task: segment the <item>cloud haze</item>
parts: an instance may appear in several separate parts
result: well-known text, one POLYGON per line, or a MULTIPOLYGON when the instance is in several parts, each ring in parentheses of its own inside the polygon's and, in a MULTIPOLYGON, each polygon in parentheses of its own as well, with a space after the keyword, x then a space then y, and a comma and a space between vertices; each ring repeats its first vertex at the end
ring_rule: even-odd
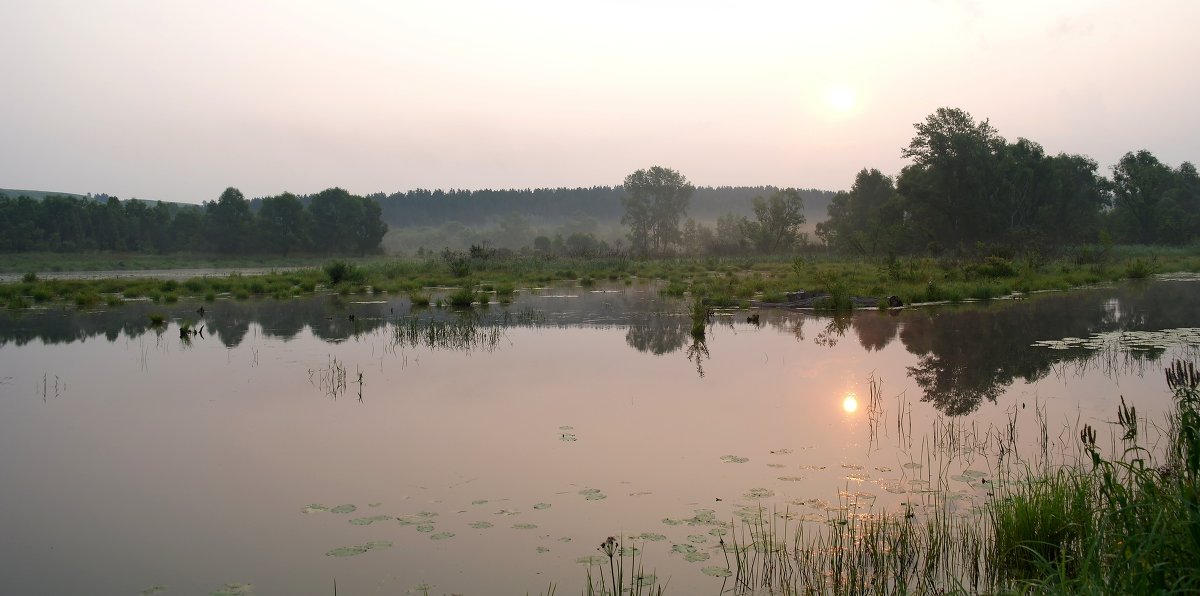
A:
POLYGON ((1196 159, 1200 122, 1192 112, 1200 81, 1193 73, 1200 40, 1191 30, 1200 19, 1200 3, 1177 1, 952 2, 948 1, 750 2, 607 2, 577 7, 567 2, 215 1, 201 2, 94 0, 85 2, 17 1, 0 4, 0 67, 5 85, 0 97, 0 186, 194 202, 215 199, 225 186, 239 186, 248 196, 319 190, 336 184, 358 193, 411 189, 613 185, 634 169, 659 164, 678 169, 698 184, 846 188, 862 166, 898 173, 913 124, 940 106, 960 107, 991 122, 1008 138, 1026 137, 1043 143, 1048 152, 1087 153, 1106 167, 1127 151, 1148 148, 1170 165, 1196 159))

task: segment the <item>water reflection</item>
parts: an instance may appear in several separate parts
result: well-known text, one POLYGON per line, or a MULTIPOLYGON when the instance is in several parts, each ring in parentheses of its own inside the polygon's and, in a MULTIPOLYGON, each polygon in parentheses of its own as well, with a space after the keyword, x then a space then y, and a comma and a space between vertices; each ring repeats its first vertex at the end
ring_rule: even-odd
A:
POLYGON ((858 409, 858 401, 857 396, 853 393, 846 395, 842 401, 842 410, 848 414, 854 414, 858 409))
MULTIPOLYGON (((732 332, 770 328, 807 343, 806 327, 813 324, 817 330, 810 342, 831 349, 846 349, 839 344, 851 329, 865 354, 880 354, 898 342, 917 360, 906 369, 926 400, 946 415, 959 416, 974 412, 982 403, 995 401, 1016 379, 1030 382, 1083 367, 1106 366, 1111 370, 1137 368, 1158 360, 1166 350, 1156 346, 1136 352, 1033 348, 1034 342, 1126 330, 1156 330, 1195 326, 1200 319, 1200 283, 1177 281, 1158 281, 1076 292, 1039 295, 1029 299, 886 312, 868 311, 830 317, 791 311, 764 311, 745 324, 740 316, 718 318, 732 332)), ((640 352, 661 356, 683 350, 699 377, 705 377, 714 341, 720 345, 720 330, 709 337, 691 337, 691 322, 682 304, 660 297, 651 289, 622 291, 521 293, 513 304, 480 309, 411 308, 405 297, 376 299, 330 295, 285 301, 260 300, 161 305, 138 301, 122 308, 85 311, 62 307, 0 312, 0 347, 40 341, 46 344, 81 342, 100 336, 113 343, 122 336, 133 338, 152 332, 162 343, 165 327, 152 325, 150 313, 164 314, 175 326, 190 324, 205 329, 204 335, 180 336, 183 350, 211 338, 232 349, 245 342, 255 323, 265 337, 289 341, 307 330, 325 342, 341 342, 389 327, 396 347, 419 345, 447 350, 496 349, 508 327, 567 326, 573 327, 624 326, 626 344, 640 352)))

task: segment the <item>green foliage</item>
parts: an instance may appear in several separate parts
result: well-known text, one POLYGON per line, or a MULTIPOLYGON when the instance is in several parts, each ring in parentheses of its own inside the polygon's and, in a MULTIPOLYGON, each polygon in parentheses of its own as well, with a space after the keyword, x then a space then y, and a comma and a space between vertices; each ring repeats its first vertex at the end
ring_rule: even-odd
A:
POLYGON ((363 272, 356 266, 344 261, 336 260, 329 262, 323 266, 323 270, 330 285, 338 285, 344 282, 361 282, 364 278, 363 272))
POLYGON ((621 221, 630 227, 629 238, 634 252, 639 255, 662 254, 681 241, 680 223, 691 196, 695 189, 681 173, 671 169, 655 166, 645 170, 638 170, 625 178, 623 188, 627 195, 621 199, 626 211, 621 221))
POLYGON ((1125 268, 1125 277, 1132 279, 1143 279, 1149 276, 1151 272, 1151 266, 1146 260, 1138 258, 1128 263, 1125 268))
POLYGON ((470 287, 464 287, 450 294, 447 298, 449 305, 453 307, 469 307, 476 299, 476 294, 470 287))

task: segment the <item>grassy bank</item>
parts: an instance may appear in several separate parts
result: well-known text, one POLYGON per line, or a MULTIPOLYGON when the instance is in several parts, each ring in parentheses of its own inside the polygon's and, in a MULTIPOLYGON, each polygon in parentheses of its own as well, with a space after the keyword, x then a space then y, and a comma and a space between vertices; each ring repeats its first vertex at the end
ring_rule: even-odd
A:
POLYGON ((299 270, 258 275, 197 277, 180 282, 149 279, 52 280, 36 274, 51 268, 35 265, 48 256, 29 255, 24 280, 0 285, 0 300, 12 309, 54 300, 86 307, 104 303, 116 306, 128 297, 170 301, 186 295, 205 298, 267 296, 281 299, 326 288, 345 293, 404 293, 423 298, 429 295, 427 288, 455 287, 477 292, 511 294, 512 288, 570 281, 586 287, 598 282, 639 283, 652 280, 662 282, 665 295, 703 297, 713 306, 745 306, 750 300, 781 301, 785 292, 800 290, 831 292, 825 308, 846 309, 851 296, 879 298, 896 295, 905 303, 995 298, 1018 292, 1065 289, 1151 275, 1159 272, 1200 271, 1200 256, 1187 249, 1117 248, 1101 256, 1078 253, 1053 260, 988 257, 980 259, 919 258, 867 259, 828 256, 633 260, 626 258, 471 257, 467 253, 421 259, 369 258, 360 260, 326 261, 314 258, 221 260, 207 257, 195 260, 140 255, 137 261, 94 259, 54 261, 59 270, 83 270, 197 267, 303 267, 299 270))

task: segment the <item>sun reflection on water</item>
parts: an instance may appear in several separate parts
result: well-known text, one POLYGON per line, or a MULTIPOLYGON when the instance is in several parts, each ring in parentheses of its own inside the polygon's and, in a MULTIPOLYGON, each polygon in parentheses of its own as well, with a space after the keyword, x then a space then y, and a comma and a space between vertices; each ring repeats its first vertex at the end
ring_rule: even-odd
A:
POLYGON ((848 393, 842 401, 842 408, 846 413, 851 414, 855 413, 858 408, 858 401, 856 395, 853 393, 848 393))

